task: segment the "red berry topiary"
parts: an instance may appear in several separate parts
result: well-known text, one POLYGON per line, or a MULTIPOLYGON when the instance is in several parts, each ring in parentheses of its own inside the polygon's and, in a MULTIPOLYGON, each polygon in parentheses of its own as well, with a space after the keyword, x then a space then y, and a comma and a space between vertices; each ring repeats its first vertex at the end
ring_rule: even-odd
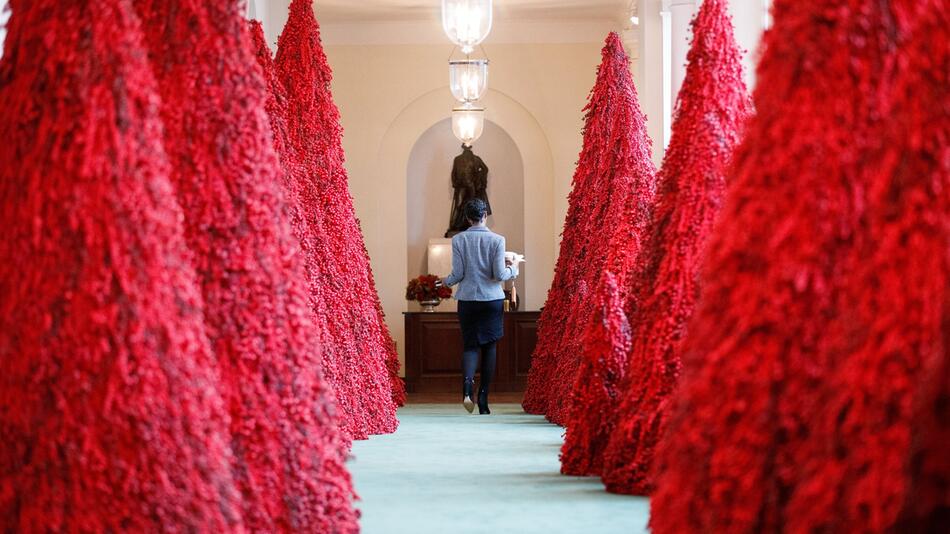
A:
POLYGON ((664 427, 666 400, 675 386, 680 368, 679 345, 699 294, 699 271, 706 241, 720 208, 725 191, 728 166, 751 106, 742 76, 741 57, 724 0, 705 0, 692 23, 693 42, 688 57, 686 76, 679 95, 671 139, 659 177, 658 199, 643 268, 636 281, 636 311, 632 317, 634 340, 621 403, 614 413, 619 419, 606 451, 602 476, 609 492, 648 494, 652 486, 650 472, 654 448, 664 427))
MULTIPOLYGON (((345 378, 348 374, 339 345, 330 328, 330 320, 320 274, 323 262, 331 257, 323 228, 323 217, 318 209, 305 210, 305 206, 319 206, 319 192, 315 182, 308 177, 307 166, 289 139, 287 119, 289 101, 286 90, 278 78, 270 49, 266 43, 262 25, 256 20, 249 23, 252 41, 252 49, 263 71, 268 88, 267 110, 282 169, 283 188, 291 207, 293 232, 300 244, 300 251, 304 257, 309 289, 309 301, 313 319, 321 334, 322 360, 325 379, 335 387, 345 387, 345 378)), ((346 438, 366 439, 369 433, 364 427, 347 426, 348 414, 353 413, 360 400, 344 395, 336 395, 337 405, 341 412, 341 424, 346 438)))
POLYGON ((75 532, 242 531, 240 496, 231 477, 227 410, 219 392, 220 375, 203 326, 202 300, 183 235, 182 213, 168 179, 169 165, 163 147, 155 83, 145 57, 140 27, 128 0, 13 0, 0 77, 0 128, 6 141, 0 145, 0 219, 5 237, 0 242, 0 502, 0 532, 75 532))
POLYGON ((607 268, 617 277, 624 295, 627 283, 623 282, 634 269, 648 224, 655 191, 655 169, 650 156, 651 142, 646 132, 645 119, 640 110, 627 56, 619 36, 612 32, 606 40, 596 82, 588 101, 583 147, 578 163, 553 284, 539 323, 538 344, 534 354, 523 407, 528 411, 544 413, 551 422, 564 425, 567 420, 570 396, 563 393, 573 388, 581 359, 581 340, 589 320, 588 308, 602 272, 607 268))
MULTIPOLYGON (((318 198, 315 184, 306 177, 306 170, 288 137, 287 117, 288 109, 288 98, 282 83, 277 78, 273 58, 265 39, 262 24, 252 19, 248 24, 251 37, 251 49, 262 69, 268 88, 266 108, 270 121, 276 149, 281 163, 283 189, 291 211, 291 224, 294 235, 298 240, 306 271, 309 290, 309 301, 313 320, 321 334, 322 368, 325 380, 331 384, 337 383, 341 372, 338 368, 338 352, 332 348, 334 341, 329 334, 329 326, 325 300, 322 296, 320 272, 322 258, 326 257, 326 245, 319 211, 305 211, 304 205, 313 205, 313 200, 318 198)), ((345 414, 351 411, 349 399, 335 396, 338 408, 345 414)), ((343 425, 343 434, 347 441, 351 437, 343 425)), ((356 435, 361 438, 366 438, 365 433, 356 435)))
POLYGON ((276 60, 276 72, 287 91, 289 139, 297 153, 304 179, 308 181, 315 194, 301 199, 304 211, 312 218, 311 231, 320 256, 320 288, 328 314, 328 349, 334 351, 339 374, 336 382, 337 394, 346 408, 346 428, 354 438, 363 438, 368 434, 390 433, 396 429, 395 407, 404 400, 404 385, 398 375, 398 357, 384 320, 362 235, 348 187, 344 158, 339 112, 332 98, 330 83, 332 76, 320 39, 319 28, 313 12, 312 2, 295 0, 291 3, 288 21, 279 39, 276 60), (313 229, 318 223, 323 230, 313 229))
MULTIPOLYGON (((946 127, 949 111, 944 103, 942 111, 933 109, 934 103, 945 101, 950 74, 944 66, 950 62, 949 34, 950 12, 947 0, 931 0, 920 2, 902 0, 895 3, 895 12, 903 42, 904 58, 897 75, 893 109, 898 111, 888 138, 892 148, 890 166, 883 169, 883 175, 891 180, 882 182, 881 193, 905 181, 915 186, 902 195, 907 203, 893 207, 884 214, 918 213, 908 221, 921 225, 912 232, 891 231, 890 241, 912 235, 915 239, 905 246, 914 248, 912 255, 904 263, 917 263, 916 298, 926 297, 928 307, 922 316, 933 322, 935 313, 942 318, 942 338, 935 347, 930 337, 928 354, 936 353, 937 361, 934 372, 924 372, 923 392, 913 420, 911 457, 907 463, 911 476, 910 486, 905 493, 904 511, 893 532, 950 532, 950 455, 946 452, 950 439, 950 286, 945 248, 942 267, 927 256, 928 252, 938 257, 941 253, 933 246, 948 235, 948 189, 950 178, 950 136, 946 127), (922 295, 922 278, 929 265, 933 295, 922 295), (935 308, 937 295, 943 295, 942 309, 935 308)), ((894 248, 880 251, 880 260, 896 259, 894 248)), ((889 319, 912 325, 913 318, 891 314, 889 319)), ((904 287, 905 279, 898 283, 891 281, 891 287, 904 287)), ((918 343, 912 350, 928 346, 918 343)))
MULTIPOLYGON (((309 228, 307 217, 303 209, 301 200, 309 191, 303 190, 309 183, 300 179, 301 167, 297 154, 289 141, 287 124, 288 102, 286 91, 277 78, 272 55, 266 42, 262 25, 259 21, 251 20, 248 23, 251 50, 261 68, 267 87, 266 103, 265 107, 270 123, 274 147, 277 152, 282 171, 281 182, 291 215, 291 224, 294 235, 300 243, 300 251, 303 256, 309 284, 318 277, 313 274, 318 267, 313 258, 315 246, 309 228)), ((320 300, 318 289, 311 286, 310 293, 311 306, 316 310, 320 300)), ((324 373, 328 376, 332 374, 325 361, 324 373)), ((313 320, 319 324, 322 315, 316 313, 313 320)))
MULTIPOLYGON (((946 454, 947 443, 950 443, 950 297, 943 307, 943 352, 931 379, 924 384, 922 399, 913 422, 913 445, 908 463, 910 474, 909 487, 906 492, 903 510, 894 532, 945 532, 950 530, 950 455, 946 454)), ((944 289, 944 295, 950 295, 950 290, 944 289)))
POLYGON ((946 86, 946 27, 914 25, 938 12, 946 23, 945 2, 853 2, 831 7, 821 1, 781 0, 774 4, 776 27, 767 33, 755 97, 757 113, 737 154, 735 173, 720 222, 710 243, 700 308, 685 342, 684 371, 666 432, 657 452, 657 488, 652 501, 651 525, 654 532, 846 531, 883 532, 893 528, 903 502, 911 500, 906 473, 915 403, 944 348, 942 332, 948 285, 947 138, 931 107, 946 86), (938 40, 916 47, 908 45, 928 35, 938 40), (902 90, 908 70, 919 75, 902 90))
POLYGON ((623 309, 624 303, 614 275, 609 270, 604 272, 602 281, 598 289, 594 311, 583 341, 584 355, 573 390, 569 421, 566 429, 565 442, 561 450, 561 473, 580 476, 599 474, 602 468, 603 451, 613 430, 615 420, 613 416, 622 394, 620 389, 632 340, 629 322, 623 309))
POLYGON ((321 374, 318 333, 311 319, 299 242, 292 233, 290 209, 280 184, 281 172, 265 108, 267 88, 250 50, 250 39, 238 0, 135 0, 146 31, 153 67, 159 79, 167 149, 171 157, 173 182, 185 214, 186 237, 194 257, 206 305, 206 326, 223 372, 225 400, 231 412, 235 478, 244 497, 244 519, 249 529, 257 531, 350 532, 357 530, 350 478, 344 466, 345 444, 339 434, 332 395, 321 374))
MULTIPOLYGON (((946 101, 950 78, 950 17, 948 1, 894 0, 882 8, 879 40, 885 43, 888 56, 878 95, 884 97, 881 131, 871 141, 875 151, 859 164, 869 179, 860 196, 863 210, 845 269, 848 278, 835 302, 837 317, 826 323, 820 348, 822 360, 828 364, 823 392, 815 398, 819 410, 803 443, 783 457, 796 466, 787 511, 789 530, 882 532, 892 528, 905 502, 924 503, 930 498, 923 487, 920 494, 905 478, 908 468, 908 452, 920 438, 933 466, 948 464, 932 455, 948 456, 948 442, 934 449, 932 438, 946 435, 939 422, 939 401, 936 414, 917 414, 921 395, 933 397, 930 387, 948 350, 945 344, 950 280, 950 109, 945 103, 942 117, 933 104, 946 101)), ((925 477, 934 472, 929 466, 920 471, 925 477)), ((950 495, 944 486, 944 504, 950 495)))
MULTIPOLYGON (((288 100, 286 90, 277 78, 272 54, 266 42, 263 28, 260 21, 250 19, 247 23, 250 36, 250 49, 262 71, 263 77, 267 87, 266 103, 265 107, 270 124, 274 147, 277 153, 283 173, 281 183, 290 208, 293 233, 300 242, 307 269, 311 268, 311 250, 313 246, 306 219, 302 212, 300 187, 305 184, 298 179, 300 166, 296 152, 289 141, 287 124, 288 100)), ((318 298, 311 293, 311 300, 318 298)))

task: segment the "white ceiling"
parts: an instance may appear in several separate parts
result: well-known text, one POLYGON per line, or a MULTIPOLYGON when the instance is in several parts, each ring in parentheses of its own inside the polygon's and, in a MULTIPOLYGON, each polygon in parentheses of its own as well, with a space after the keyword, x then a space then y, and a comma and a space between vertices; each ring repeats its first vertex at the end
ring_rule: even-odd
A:
MULTIPOLYGON (((527 21, 613 20, 623 20, 629 17, 633 2, 629 0, 494 0, 494 10, 496 19, 527 21)), ((321 23, 336 23, 433 20, 438 18, 441 6, 440 0, 314 0, 315 9, 321 23)))

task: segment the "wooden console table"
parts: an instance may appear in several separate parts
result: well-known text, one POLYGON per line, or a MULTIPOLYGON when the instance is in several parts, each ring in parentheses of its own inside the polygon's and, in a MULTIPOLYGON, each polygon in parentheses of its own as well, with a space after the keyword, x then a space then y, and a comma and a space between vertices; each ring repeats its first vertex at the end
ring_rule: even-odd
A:
MULTIPOLYGON (((462 380, 461 365, 462 341, 457 316, 455 312, 405 312, 406 354, 405 370, 407 390, 411 393, 460 393, 462 380)), ((506 312, 504 319, 504 336, 499 342, 497 348, 497 368, 492 390, 498 392, 524 392, 533 352, 537 341, 537 321, 541 312, 529 312, 506 312)))

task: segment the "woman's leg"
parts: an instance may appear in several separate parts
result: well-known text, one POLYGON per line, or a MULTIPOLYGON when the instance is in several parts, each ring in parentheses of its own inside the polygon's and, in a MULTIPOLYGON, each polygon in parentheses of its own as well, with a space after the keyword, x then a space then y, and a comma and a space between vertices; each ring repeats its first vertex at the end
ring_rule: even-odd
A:
POLYGON ((478 366, 479 352, 478 348, 464 349, 462 360, 463 382, 463 403, 467 409, 471 412, 474 406, 472 401, 474 385, 474 375, 478 366))
POLYGON ((482 358, 481 367, 481 377, 478 398, 478 402, 480 413, 485 414, 490 413, 488 406, 488 395, 490 386, 495 373, 497 356, 496 355, 496 342, 481 345, 482 358))
POLYGON ((474 376, 478 367, 479 355, 479 348, 473 348, 471 349, 465 349, 463 353, 463 374, 465 383, 470 383, 474 381, 474 376))

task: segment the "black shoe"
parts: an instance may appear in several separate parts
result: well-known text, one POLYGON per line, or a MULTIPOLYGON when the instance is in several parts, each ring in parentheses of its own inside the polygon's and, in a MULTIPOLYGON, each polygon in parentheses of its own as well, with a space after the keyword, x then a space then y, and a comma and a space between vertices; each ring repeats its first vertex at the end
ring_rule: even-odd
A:
POLYGON ((473 413, 475 404, 472 399, 472 392, 474 384, 474 380, 465 380, 463 383, 463 406, 469 413, 473 413))
POLYGON ((488 405, 488 392, 484 390, 480 390, 478 396, 478 400, 479 414, 485 415, 491 413, 488 405))

